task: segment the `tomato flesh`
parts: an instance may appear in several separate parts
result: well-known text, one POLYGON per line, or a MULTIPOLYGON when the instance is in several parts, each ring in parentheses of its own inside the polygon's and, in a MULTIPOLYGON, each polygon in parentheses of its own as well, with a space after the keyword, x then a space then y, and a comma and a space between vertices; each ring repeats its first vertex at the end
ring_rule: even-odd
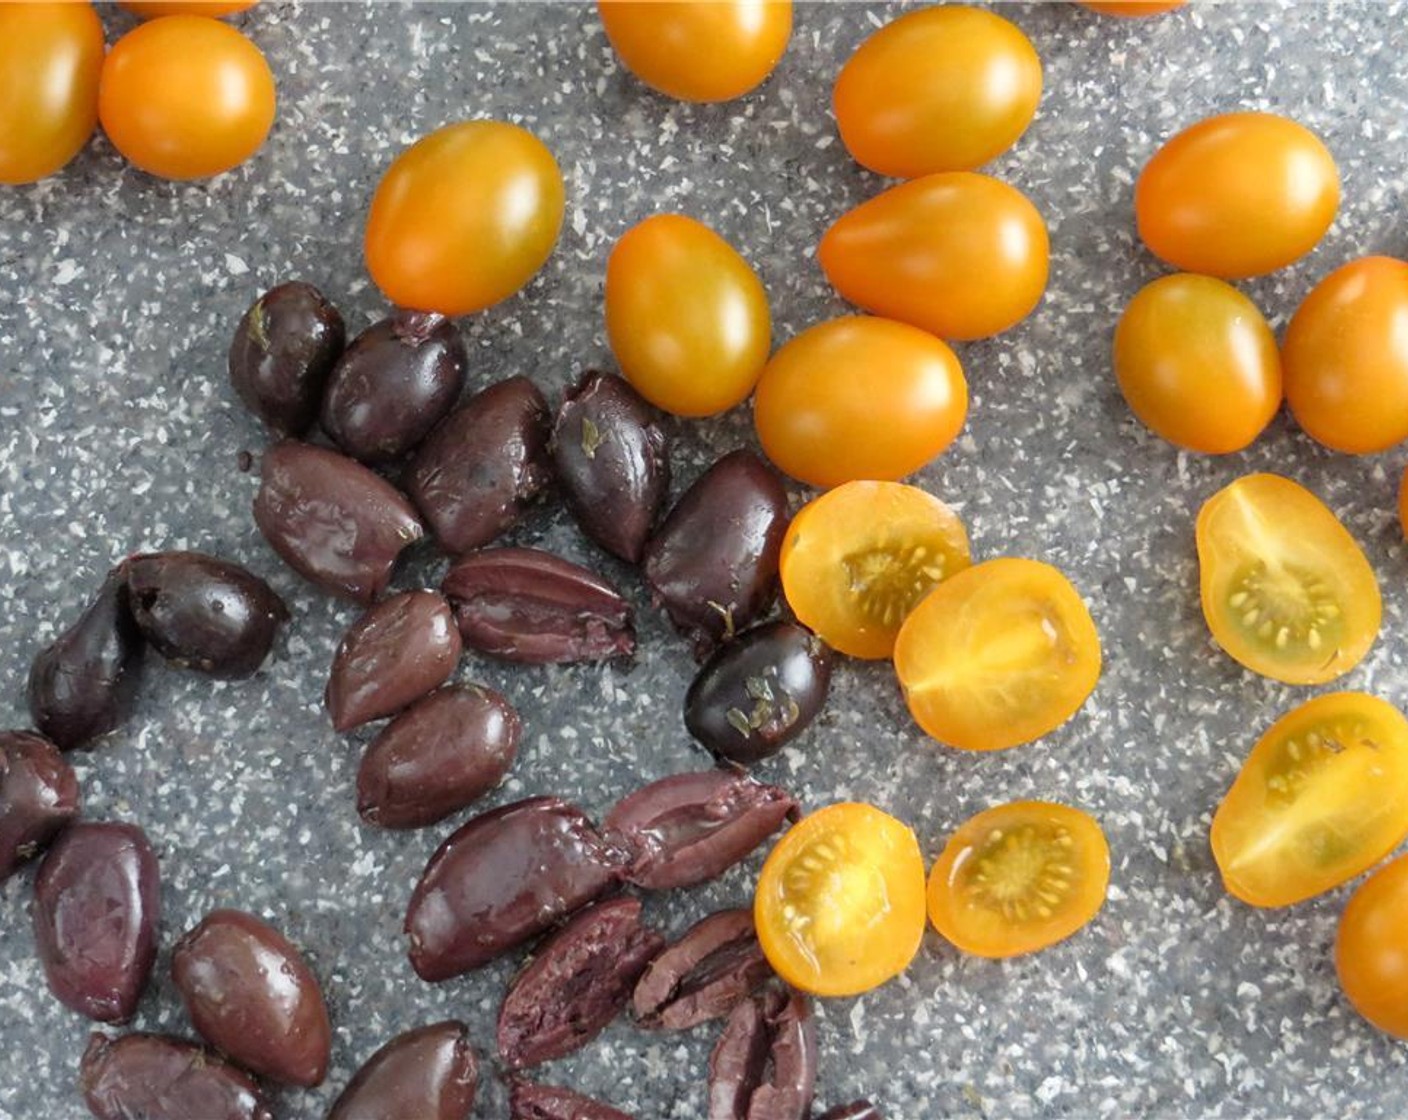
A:
POLYGON ((1335 952, 1336 967, 1342 989, 1356 1011, 1376 1027, 1400 1039, 1408 1039, 1408 855, 1402 855, 1378 869, 1352 894, 1339 923, 1335 952))

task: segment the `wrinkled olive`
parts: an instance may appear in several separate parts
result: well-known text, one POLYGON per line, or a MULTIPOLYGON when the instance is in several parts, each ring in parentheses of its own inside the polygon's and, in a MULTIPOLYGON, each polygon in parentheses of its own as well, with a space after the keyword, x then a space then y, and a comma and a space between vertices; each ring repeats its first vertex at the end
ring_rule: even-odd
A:
POLYGON ((343 318, 313 285, 297 280, 279 285, 262 294, 242 317, 229 350, 228 367, 231 383, 249 410, 277 434, 297 436, 305 432, 317 417, 326 381, 346 342, 343 318))
POLYGON ((79 788, 75 774, 53 743, 37 734, 16 730, 0 732, 0 883, 45 848, 58 833, 78 816, 79 809, 79 788))
POLYGON ((96 1120, 274 1120, 257 1082, 207 1049, 175 1038, 135 1032, 116 1039, 94 1032, 81 1061, 79 1081, 87 1104, 96 1120))
POLYGON ((468 1028, 458 1021, 446 1021, 406 1031, 387 1042, 362 1065, 334 1104, 327 1120, 470 1120, 479 1079, 477 1058, 469 1041, 468 1028))
POLYGON ((681 1030, 727 1015, 735 1005, 774 975, 758 940, 751 909, 733 909, 713 913, 695 924, 651 962, 638 982, 632 997, 634 1014, 642 1027, 681 1030))
POLYGON ((509 1098, 510 1120, 634 1120, 631 1116, 601 1102, 564 1089, 516 1080, 511 1085, 509 1098))
POLYGON ((817 1062, 814 1024, 806 997, 772 986, 734 1007, 709 1060, 708 1120, 805 1120, 813 1094, 817 1062))

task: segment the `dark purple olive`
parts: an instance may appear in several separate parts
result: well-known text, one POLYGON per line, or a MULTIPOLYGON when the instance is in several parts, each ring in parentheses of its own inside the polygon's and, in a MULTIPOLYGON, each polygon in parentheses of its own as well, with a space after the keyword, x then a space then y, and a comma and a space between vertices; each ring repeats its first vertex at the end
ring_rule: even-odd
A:
POLYGON ((523 725, 517 713, 502 694, 476 684, 444 687, 418 701, 394 719, 368 747, 362 759, 357 778, 358 812, 368 824, 397 829, 425 827, 461 810, 493 789, 504 778, 516 756, 523 725))
POLYGON ((638 563, 655 520, 668 494, 670 475, 668 438, 658 421, 658 413, 621 377, 588 370, 566 394, 558 411, 552 436, 553 458, 564 501, 587 536, 614 555, 631 563, 638 563))
POLYGON ((549 421, 546 399, 528 378, 516 375, 480 391, 438 425, 418 451, 401 482, 444 550, 456 555, 487 544, 511 527, 543 492, 553 477, 548 453, 549 421))
POLYGON ((55 745, 41 736, 25 731, 0 731, 0 883, 41 851, 78 815, 80 798, 76 776, 55 745))
POLYGON ((733 909, 713 913, 694 925, 652 961, 638 982, 632 997, 634 1015, 641 1026, 654 1029, 683 1030, 724 1015, 774 975, 758 940, 751 909, 733 909))
POLYGON ((176 943, 172 956, 172 975, 195 1029, 212 1045, 250 1071, 281 1083, 311 1087, 324 1081, 330 1057, 331 1029, 320 985, 297 949, 276 929, 249 913, 221 908, 212 912, 176 943))
POLYGON ((750 625, 769 609, 775 597, 780 549, 788 523, 787 496, 779 476, 751 451, 737 450, 717 461, 686 491, 645 546, 644 569, 656 606, 663 606, 676 627, 691 640, 700 656, 750 625))
POLYGON ((862 1099, 846 1105, 837 1106, 816 1117, 816 1120, 886 1120, 878 1108, 869 1101, 862 1099))
POLYGON ((349 629, 336 650, 324 698, 336 731, 346 731, 361 724, 396 713, 441 685, 454 673, 463 647, 450 605, 441 594, 426 589, 401 592, 369 608, 349 629))
POLYGON ((478 1063, 464 1023, 446 1021, 404 1032, 387 1042, 362 1065, 332 1107, 327 1120, 470 1120, 478 1084, 478 1063))
POLYGON ((550 928, 553 924, 617 886, 622 872, 623 855, 607 843, 578 808, 555 798, 537 797, 506 805, 475 817, 452 834, 431 857, 412 895, 404 926, 409 937, 411 963, 422 980, 446 980, 484 964, 550 928))
POLYGON ((328 380, 320 414, 323 428, 347 454, 367 464, 392 462, 414 449, 453 406, 463 388, 467 359, 464 343, 454 322, 434 312, 399 310, 361 332, 340 356, 328 380))
POLYGON ((631 1116, 601 1102, 564 1089, 516 1080, 511 1084, 509 1098, 509 1120, 634 1120, 631 1116))
POLYGON ((79 1079, 87 1106, 97 1120, 271 1120, 272 1114, 256 1081, 208 1050, 180 1039, 152 1034, 135 1033, 116 1038, 94 1032, 81 1061, 79 1079))
POLYGON ((396 561, 403 549, 424 537, 424 529, 409 501, 389 483, 353 460, 332 451, 293 441, 284 441, 269 449, 263 456, 261 485, 253 506, 255 522, 270 545, 292 569, 329 592, 366 604, 376 600, 388 584, 396 561))
POLYGON ((137 684, 142 637, 129 612, 125 565, 119 565, 108 574, 101 588, 77 620, 34 658, 27 681, 28 704, 35 728, 65 751, 80 746, 116 728, 128 714, 137 684))
POLYGON ((52 992, 65 1006, 96 1021, 115 1023, 130 1020, 145 988, 156 955, 160 900, 158 862, 142 829, 130 824, 79 821, 69 826, 52 845, 39 868, 34 887, 33 923, 37 953, 52 992))
POLYGON ((540 550, 527 548, 494 548, 468 554, 451 567, 442 581, 442 590, 452 599, 459 628, 466 647, 506 660, 534 664, 601 660, 633 655, 635 639, 631 607, 614 587, 587 569, 540 550))
POLYGON ((625 876, 632 884, 652 890, 692 886, 715 878, 751 853, 797 811, 797 802, 783 790, 731 771, 712 770, 671 776, 646 785, 617 803, 604 822, 603 831, 610 841, 628 852, 631 859, 625 876))
POLYGON ((281 435, 302 435, 317 418, 325 383, 345 344, 345 327, 340 315, 315 286, 298 280, 276 286, 259 297, 241 319, 230 348, 228 366, 231 383, 247 407, 272 430, 281 435))
POLYGON ((237 564, 196 552, 183 551, 136 555, 127 562, 129 605, 134 620, 152 648, 175 665, 222 678, 245 678, 257 671, 267 657, 281 623, 290 618, 285 604, 265 581, 237 564))
POLYGON ((664 938, 641 923, 641 904, 636 898, 618 897, 586 907, 537 947, 530 962, 511 982, 500 1009, 497 1027, 498 1050, 508 1069, 521 1069, 570 1054, 594 1039, 624 1008, 643 970, 664 946, 664 938))
POLYGON ((805 628, 791 621, 776 621, 753 627, 716 651, 698 672, 685 697, 685 723, 691 735, 721 759, 748 765, 771 756, 802 732, 823 708, 829 687, 834 655, 827 645, 805 628))
POLYGON ((708 1120, 806 1120, 814 1088, 817 1060, 814 1022, 805 996, 772 986, 734 1007, 711 1055, 709 1065, 708 1120))

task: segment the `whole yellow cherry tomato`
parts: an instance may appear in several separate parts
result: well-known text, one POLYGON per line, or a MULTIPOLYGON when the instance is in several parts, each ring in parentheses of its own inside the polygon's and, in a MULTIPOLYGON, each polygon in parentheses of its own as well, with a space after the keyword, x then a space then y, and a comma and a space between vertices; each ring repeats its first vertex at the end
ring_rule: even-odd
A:
POLYGON ((1351 896, 1340 919, 1335 948, 1335 962, 1342 990, 1357 1012, 1376 1027, 1400 1039, 1408 1039, 1408 855, 1401 855, 1374 871, 1351 896))
POLYGON ((214 18, 242 12, 254 6, 257 0, 118 0, 119 6, 144 19, 159 18, 163 16, 183 14, 214 18))

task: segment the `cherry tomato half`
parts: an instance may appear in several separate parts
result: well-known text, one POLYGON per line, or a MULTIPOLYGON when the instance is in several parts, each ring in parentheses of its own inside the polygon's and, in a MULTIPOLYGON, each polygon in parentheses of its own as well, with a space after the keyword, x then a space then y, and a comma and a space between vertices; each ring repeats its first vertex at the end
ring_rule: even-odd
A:
POLYGON ((500 121, 477 120, 446 125, 422 138, 395 158, 373 194, 364 240, 365 259, 373 280, 391 302, 404 307, 456 316, 488 308, 520 290, 546 262, 556 242, 563 218, 565 191, 560 170, 549 149, 526 129, 500 121))
POLYGON ((90 139, 97 121, 98 85, 104 57, 104 40, 102 24, 89 3, 0 3, 0 184, 22 184, 42 179, 66 165, 90 139))
POLYGON ((1290 119, 1266 113, 1240 112, 1205 119, 1171 138, 1155 153, 1136 182, 1135 205, 1139 233, 1152 253, 1181 270, 1231 279, 1272 272, 1300 258, 1314 248, 1334 220, 1340 197, 1339 175, 1331 154, 1312 132, 1290 119))
POLYGON ((1257 742, 1216 813, 1211 828, 1211 847, 1228 892, 1259 908, 1284 906, 1315 896, 1353 878, 1388 854, 1408 835, 1408 721, 1394 706, 1365 693, 1345 692, 1321 696, 1304 703, 1275 722, 1257 742))
POLYGON ((718 102, 740 97, 762 83, 780 62, 792 31, 792 4, 788 0, 599 0, 598 9, 608 38, 625 67, 651 88, 677 99, 696 102, 718 102))
POLYGON ((1341 987, 1354 1008, 1373 1025, 1397 1038, 1408 1039, 1408 855, 1401 855, 1373 872, 1351 897, 1340 920, 1335 949, 1336 965, 1341 987))
POLYGON ((1362 551, 1338 519, 1315 495, 1292 481, 1272 474, 1254 474, 1237 480, 1207 499, 1198 516, 1196 530, 1202 609, 1214 637, 1228 654, 1251 671, 1292 684, 1321 684, 1347 673, 1365 656, 1377 636, 1381 619, 1381 599, 1376 577, 1362 551))
POLYGON ((935 6, 905 14, 869 35, 843 67, 834 86, 833 105, 842 140, 857 162, 882 175, 909 179, 934 172, 972 170, 1005 152, 1030 125, 1042 92, 1042 64, 1029 39, 1016 25, 987 10, 958 6, 935 6))
POLYGON ((118 0, 119 6, 143 19, 150 19, 179 14, 214 18, 242 12, 254 6, 257 0, 118 0))
POLYGON ((1288 325, 1282 350, 1287 398, 1293 415, 1310 437, 1335 450, 1358 454, 1382 451, 1408 438, 1408 263, 1385 257, 1370 257, 1350 262, 1330 273, 1306 297, 1288 325))
POLYGON ((1040 300, 1048 278, 1049 238, 1041 214, 1020 191, 991 177, 967 172, 934 174, 889 189, 838 218, 822 238, 817 256, 830 282, 844 298, 872 312, 913 325, 946 339, 969 340, 986 337, 1007 329, 1028 315, 1040 300))
POLYGON ((766 860, 757 885, 754 910, 760 945, 776 973, 793 987, 822 996, 855 995, 872 989, 904 971, 919 949, 925 926, 925 879, 923 859, 913 831, 891 816, 865 803, 840 803, 815 811, 786 832, 766 860))
POLYGON ((909 709, 922 729, 939 741, 966 750, 1003 750, 1034 740, 1061 725, 1077 711, 1096 686, 1101 670, 1100 639, 1085 603, 1066 577, 1053 566, 1027 559, 1001 558, 970 566, 938 584, 905 619, 893 650, 895 666, 909 709))
POLYGON ((1260 434, 1278 410, 1282 397, 1281 359, 1274 334, 1254 304, 1233 287, 1212 277, 1179 274, 1160 278, 1143 288, 1128 305, 1117 327, 1114 340, 1114 369, 1121 390, 1135 415, 1156 434, 1179 446, 1210 454, 1231 453, 1245 448, 1260 434))
POLYGON ((1039 950, 1069 937, 1091 921, 1105 902, 1110 872, 1108 844, 1098 823, 1084 811, 1056 803, 1025 801, 1000 805, 976 814, 959 827, 932 868, 927 893, 929 918, 938 932, 962 951, 988 958, 1006 958, 1039 950))
POLYGON ((1078 0, 1082 6, 1102 14, 1130 18, 1154 15, 1177 9, 1185 4, 1187 0, 1078 0))

